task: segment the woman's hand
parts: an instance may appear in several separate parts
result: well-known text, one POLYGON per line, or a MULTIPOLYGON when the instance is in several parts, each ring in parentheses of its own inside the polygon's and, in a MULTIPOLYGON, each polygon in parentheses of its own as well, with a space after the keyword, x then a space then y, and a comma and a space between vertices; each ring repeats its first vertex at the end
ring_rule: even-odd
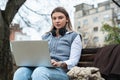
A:
POLYGON ((52 65, 56 67, 60 67, 61 63, 56 61, 53 59, 51 61, 52 65))
POLYGON ((51 61, 52 65, 56 67, 60 67, 66 69, 67 69, 67 64, 64 62, 60 61, 58 62, 53 59, 51 61))

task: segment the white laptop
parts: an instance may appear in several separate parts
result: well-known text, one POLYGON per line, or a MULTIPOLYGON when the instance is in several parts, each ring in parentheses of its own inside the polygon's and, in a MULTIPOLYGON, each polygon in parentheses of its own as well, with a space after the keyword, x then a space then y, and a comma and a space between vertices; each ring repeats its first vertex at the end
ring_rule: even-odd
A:
POLYGON ((11 49, 13 50, 11 50, 14 56, 15 60, 17 66, 40 66, 53 67, 50 61, 51 61, 50 56, 48 45, 48 42, 46 41, 38 40, 36 41, 12 41, 11 44, 11 49))

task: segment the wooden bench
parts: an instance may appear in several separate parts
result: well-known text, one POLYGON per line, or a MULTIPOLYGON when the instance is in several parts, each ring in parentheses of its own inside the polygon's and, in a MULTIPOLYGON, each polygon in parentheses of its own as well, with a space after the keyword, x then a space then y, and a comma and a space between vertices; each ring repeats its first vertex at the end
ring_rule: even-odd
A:
POLYGON ((85 48, 87 49, 82 49, 81 57, 77 66, 82 67, 93 67, 93 63, 95 56, 97 52, 100 48, 85 48))

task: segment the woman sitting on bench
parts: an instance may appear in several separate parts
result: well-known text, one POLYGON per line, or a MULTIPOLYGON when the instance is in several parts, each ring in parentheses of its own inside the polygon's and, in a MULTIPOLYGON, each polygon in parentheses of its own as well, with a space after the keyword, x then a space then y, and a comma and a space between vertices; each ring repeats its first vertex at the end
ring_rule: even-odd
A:
POLYGON ((45 80, 69 80, 69 78, 66 72, 73 67, 79 62, 79 59, 81 55, 81 51, 82 47, 81 40, 79 34, 73 31, 72 28, 71 22, 68 14, 66 10, 62 7, 58 7, 54 9, 51 14, 52 22, 52 26, 51 30, 44 35, 43 36, 43 40, 47 40, 49 42, 49 46, 51 58, 51 62, 53 66, 55 66, 54 68, 46 67, 31 67, 33 68, 27 67, 21 67, 15 72, 13 80, 45 80))

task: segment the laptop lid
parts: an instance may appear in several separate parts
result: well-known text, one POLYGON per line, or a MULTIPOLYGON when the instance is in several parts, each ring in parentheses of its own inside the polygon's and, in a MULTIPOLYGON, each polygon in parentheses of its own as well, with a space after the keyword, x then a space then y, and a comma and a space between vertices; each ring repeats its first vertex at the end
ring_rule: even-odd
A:
POLYGON ((12 50, 11 50, 13 54, 15 59, 16 65, 21 66, 40 66, 53 67, 51 63, 50 55, 48 46, 48 42, 46 41, 39 40, 37 41, 12 41, 11 44, 12 44, 11 47, 12 50))

